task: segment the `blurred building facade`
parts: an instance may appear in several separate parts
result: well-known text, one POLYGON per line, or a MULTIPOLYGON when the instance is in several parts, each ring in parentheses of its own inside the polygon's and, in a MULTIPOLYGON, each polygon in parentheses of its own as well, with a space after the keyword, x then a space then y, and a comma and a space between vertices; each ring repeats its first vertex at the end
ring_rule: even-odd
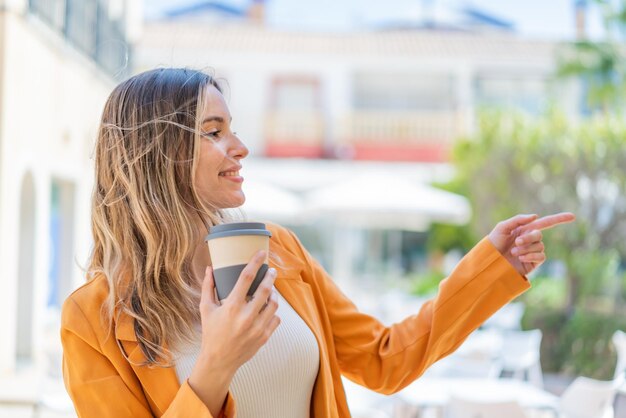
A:
MULTIPOLYGON (((299 194, 368 173, 381 173, 417 183, 446 182, 450 177, 450 153, 456 140, 473 132, 482 107, 514 108, 533 113, 543 112, 553 98, 570 114, 576 113, 576 91, 571 87, 553 83, 556 42, 525 39, 515 32, 513 24, 476 8, 450 11, 436 2, 425 2, 421 15, 348 31, 332 32, 278 28, 266 19, 270 1, 252 0, 240 9, 219 1, 187 1, 184 7, 174 8, 146 22, 135 54, 134 72, 161 66, 181 66, 204 69, 225 80, 225 93, 233 118, 233 128, 252 151, 244 165, 244 177, 261 180, 299 194)), ((316 254, 336 277, 356 272, 361 279, 366 273, 380 277, 381 270, 404 273, 426 263, 424 226, 420 231, 408 226, 402 231, 395 225, 385 229, 359 226, 350 231, 339 231, 347 226, 345 222, 328 218, 316 223, 315 234, 327 236, 316 254)), ((384 190, 369 189, 369 195, 385 196, 384 190)))
POLYGON ((134 0, 5 0, 0 2, 0 260, 2 279, 0 283, 0 328, 4 331, 0 343, 0 374, 12 373, 17 369, 30 367, 45 368, 47 350, 58 350, 58 319, 61 302, 85 278, 80 268, 87 258, 90 245, 89 205, 93 179, 91 155, 99 118, 105 101, 116 80, 128 75, 131 52, 127 44, 137 35, 141 25, 140 3, 134 0))
MULTIPOLYGON (((160 18, 147 22, 137 49, 135 69, 140 70, 169 65, 214 69, 216 75, 227 79, 235 127, 256 155, 271 158, 297 157, 348 161, 409 161, 423 163, 447 163, 455 139, 472 132, 477 112, 482 106, 515 107, 534 113, 544 110, 554 87, 550 81, 555 67, 554 56, 555 42, 530 40, 519 37, 511 25, 476 9, 466 9, 455 19, 435 9, 414 25, 404 22, 385 25, 381 29, 342 33, 284 31, 264 25, 263 1, 257 1, 240 10, 213 2, 199 1, 178 9, 171 10, 160 18)), ((566 109, 573 110, 570 89, 555 95, 566 109)))

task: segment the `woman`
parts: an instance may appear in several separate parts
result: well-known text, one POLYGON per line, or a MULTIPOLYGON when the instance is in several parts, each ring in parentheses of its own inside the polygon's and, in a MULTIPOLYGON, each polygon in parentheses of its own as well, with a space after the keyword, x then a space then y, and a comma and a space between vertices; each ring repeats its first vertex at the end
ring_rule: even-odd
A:
POLYGON ((244 296, 265 255, 257 254, 242 273, 234 290, 221 304, 216 300, 208 250, 204 240, 209 226, 225 222, 223 209, 241 206, 245 199, 239 170, 248 150, 230 127, 231 117, 217 82, 207 74, 186 69, 157 69, 137 75, 115 87, 105 106, 95 149, 95 184, 92 206, 93 251, 88 269, 88 281, 65 301, 62 318, 65 384, 80 417, 235 417, 350 417, 340 375, 381 393, 395 393, 420 376, 429 365, 455 350, 467 336, 499 308, 530 287, 526 275, 546 260, 540 230, 574 219, 568 212, 539 219, 534 215, 519 215, 499 224, 460 263, 448 279, 441 284, 439 294, 415 315, 389 327, 358 311, 290 231, 277 225, 267 225, 271 231, 270 268, 251 301, 244 296))

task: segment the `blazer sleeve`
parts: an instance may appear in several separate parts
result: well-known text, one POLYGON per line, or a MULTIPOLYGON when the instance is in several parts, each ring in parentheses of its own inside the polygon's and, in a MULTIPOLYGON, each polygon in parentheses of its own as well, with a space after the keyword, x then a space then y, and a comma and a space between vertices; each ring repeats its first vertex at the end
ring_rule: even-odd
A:
MULTIPOLYGON (((62 316, 61 338, 63 347, 63 372, 64 382, 79 417, 122 418, 146 418, 154 416, 138 382, 136 386, 130 385, 122 378, 112 363, 102 352, 96 333, 78 304, 70 296, 63 305, 62 316)), ((195 393, 186 381, 180 387, 174 399, 162 417, 167 418, 186 418, 191 417, 212 418, 210 411, 195 393)), ((229 392, 223 409, 218 418, 234 418, 234 400, 229 392)))
POLYGON ((341 291, 320 265, 301 244, 293 232, 289 231, 295 242, 296 248, 307 264, 303 274, 308 275, 305 279, 322 295, 332 331, 333 342, 342 374, 361 385, 383 394, 392 394, 402 389, 419 377, 433 363, 456 350, 466 338, 497 310, 530 287, 529 280, 517 272, 514 268, 485 237, 461 260, 450 276, 441 282, 437 296, 423 305, 419 311, 400 322, 387 327, 375 318, 360 312, 356 307, 341 291))

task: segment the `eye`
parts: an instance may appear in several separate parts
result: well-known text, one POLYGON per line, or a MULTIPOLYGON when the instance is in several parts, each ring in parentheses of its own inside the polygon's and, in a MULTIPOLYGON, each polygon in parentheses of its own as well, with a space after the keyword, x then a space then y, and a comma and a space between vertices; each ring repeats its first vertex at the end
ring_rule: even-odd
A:
POLYGON ((203 136, 215 139, 221 137, 221 130, 217 130, 215 131, 202 133, 202 137, 203 136))

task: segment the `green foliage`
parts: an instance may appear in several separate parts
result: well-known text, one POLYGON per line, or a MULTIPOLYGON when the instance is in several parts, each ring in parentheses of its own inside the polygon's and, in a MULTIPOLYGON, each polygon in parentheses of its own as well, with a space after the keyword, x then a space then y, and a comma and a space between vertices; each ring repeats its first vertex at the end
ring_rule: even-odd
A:
POLYGON ((596 41, 584 39, 563 45, 557 55, 558 68, 557 75, 563 78, 579 77, 585 80, 588 91, 587 101, 590 107, 599 106, 606 111, 611 107, 623 107, 626 88, 626 55, 623 46, 626 39, 626 1, 595 0, 595 4, 600 7, 607 39, 596 41))
POLYGON ((426 297, 431 296, 437 292, 438 287, 439 283, 446 277, 443 273, 435 272, 430 272, 414 275, 407 277, 411 284, 410 287, 410 293, 418 296, 422 296, 426 297))
POLYGON ((595 252, 589 253, 583 250, 574 250, 571 256, 570 266, 572 270, 576 271, 579 276, 586 278, 581 283, 580 296, 610 296, 611 286, 611 282, 618 280, 619 257, 617 253, 614 249, 609 249, 604 252, 595 252))
POLYGON ((429 252, 436 251, 440 251, 444 253, 457 248, 463 252, 467 252, 474 246, 477 241, 476 237, 470 225, 465 225, 461 226, 445 224, 434 223, 430 225, 426 246, 429 252))
POLYGON ((604 264, 615 266, 618 259, 625 259, 626 252, 626 206, 623 192, 626 188, 626 124, 621 119, 607 116, 593 118, 576 125, 563 115, 553 111, 539 118, 533 118, 521 113, 491 111, 480 114, 478 133, 472 138, 459 141, 454 151, 454 162, 461 188, 466 190, 474 211, 471 226, 479 237, 487 234, 496 223, 517 213, 535 213, 542 215, 564 211, 573 211, 577 216, 577 222, 544 233, 548 257, 564 259, 568 268, 568 311, 582 299, 588 290, 595 293, 607 283, 607 276, 614 275, 616 269, 604 271, 604 264))
POLYGON ((562 310, 566 303, 567 285, 566 280, 547 276, 537 276, 532 279, 532 290, 526 293, 521 297, 528 309, 538 308, 556 310, 562 310))
POLYGON ((565 373, 571 375, 582 375, 603 380, 612 378, 616 362, 616 354, 610 338, 617 329, 626 330, 626 317, 586 312, 580 311, 570 317, 562 311, 537 306, 527 310, 522 323, 526 329, 538 328, 542 330, 543 336, 541 351, 541 360, 544 371, 565 373))
POLYGON ((582 77, 588 82, 588 93, 587 102, 590 107, 598 105, 605 106, 618 106, 622 104, 626 78, 626 72, 623 67, 624 57, 621 46, 607 42, 594 42, 585 40, 574 42, 561 50, 557 58, 558 64, 557 76, 564 78, 575 77, 582 77))

